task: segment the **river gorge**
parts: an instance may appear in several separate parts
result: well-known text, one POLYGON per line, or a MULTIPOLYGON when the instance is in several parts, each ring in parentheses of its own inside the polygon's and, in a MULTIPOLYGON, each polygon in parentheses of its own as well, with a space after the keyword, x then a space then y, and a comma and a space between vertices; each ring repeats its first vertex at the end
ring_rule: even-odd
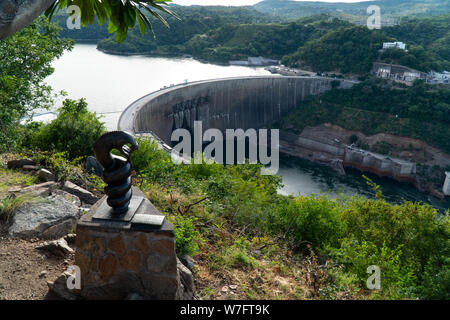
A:
MULTIPOLYGON (((167 86, 202 80, 233 77, 262 76, 268 77, 270 73, 262 68, 254 68, 234 66, 220 66, 201 63, 195 60, 182 58, 178 59, 137 56, 118 56, 108 55, 96 50, 95 45, 77 44, 72 52, 68 52, 59 60, 54 63, 55 73, 46 80, 56 91, 66 90, 70 99, 86 98, 90 109, 102 115, 108 130, 116 130, 119 117, 126 107, 139 98, 167 86)), ((351 169, 346 169, 346 175, 341 175, 331 168, 286 155, 282 155, 281 160, 279 174, 283 179, 284 186, 279 192, 285 194, 309 194, 327 193, 334 197, 341 193, 348 195, 356 193, 371 197, 375 195, 362 177, 361 172, 351 169)), ((417 191, 411 184, 397 182, 391 179, 377 177, 370 174, 366 174, 380 185, 387 200, 393 203, 400 203, 402 199, 422 201, 431 204, 440 209, 450 208, 450 199, 440 200, 417 191)), ((297 103, 293 97, 293 104, 297 103)), ((255 105, 259 103, 255 99, 255 105)))

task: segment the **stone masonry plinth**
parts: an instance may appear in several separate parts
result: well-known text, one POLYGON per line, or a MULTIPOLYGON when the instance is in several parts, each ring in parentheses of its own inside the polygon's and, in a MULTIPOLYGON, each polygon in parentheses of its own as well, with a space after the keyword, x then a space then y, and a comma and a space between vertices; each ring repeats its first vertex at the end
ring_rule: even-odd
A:
MULTIPOLYGON (((173 227, 166 219, 161 227, 141 225, 135 225, 130 222, 122 222, 92 219, 95 212, 106 199, 105 196, 94 205, 90 211, 79 220, 76 231, 77 233, 75 263, 81 270, 81 295, 87 299, 125 299, 133 294, 145 299, 179 299, 184 296, 183 287, 180 281, 180 273, 177 268, 177 260, 175 250, 175 236, 173 227)), ((148 201, 139 189, 133 187, 133 197, 140 196, 145 198, 135 213, 140 214, 161 215, 155 207, 148 201)))

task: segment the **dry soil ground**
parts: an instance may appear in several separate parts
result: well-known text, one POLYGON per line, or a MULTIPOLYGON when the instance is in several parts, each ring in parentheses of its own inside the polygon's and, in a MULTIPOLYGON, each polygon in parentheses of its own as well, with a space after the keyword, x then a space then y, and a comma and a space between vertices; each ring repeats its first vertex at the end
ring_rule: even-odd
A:
POLYGON ((35 248, 44 241, 11 240, 4 237, 0 237, 0 299, 13 300, 28 300, 57 299, 54 295, 48 293, 47 281, 53 281, 73 263, 74 257, 71 255, 64 257, 58 257, 35 248))

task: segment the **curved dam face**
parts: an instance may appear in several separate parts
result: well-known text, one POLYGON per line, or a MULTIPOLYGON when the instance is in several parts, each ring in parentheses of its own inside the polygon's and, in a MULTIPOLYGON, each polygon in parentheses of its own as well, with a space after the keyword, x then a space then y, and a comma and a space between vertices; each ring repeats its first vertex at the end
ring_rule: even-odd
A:
POLYGON ((249 129, 270 128, 271 124, 280 119, 304 100, 307 96, 319 94, 331 89, 333 80, 335 86, 339 81, 339 88, 350 88, 355 82, 347 80, 338 80, 330 78, 308 77, 260 76, 252 77, 229 78, 200 81, 174 86, 157 91, 141 98, 131 104, 122 114, 119 120, 118 129, 128 131, 134 134, 151 133, 171 147, 171 134, 175 129, 183 128, 193 132, 194 121, 202 121, 203 132, 211 128, 216 128, 223 132, 227 129, 249 129))

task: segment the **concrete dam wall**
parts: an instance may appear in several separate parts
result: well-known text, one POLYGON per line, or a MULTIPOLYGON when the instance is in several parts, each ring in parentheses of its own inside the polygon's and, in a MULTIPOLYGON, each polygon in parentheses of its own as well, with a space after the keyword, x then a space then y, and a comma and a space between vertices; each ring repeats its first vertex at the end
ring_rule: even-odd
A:
POLYGON ((171 135, 174 129, 183 128, 193 131, 194 121, 202 121, 203 132, 210 128, 217 128, 223 132, 228 129, 270 128, 271 124, 278 120, 302 102, 307 96, 319 94, 331 89, 333 81, 339 81, 339 88, 350 88, 355 82, 347 80, 338 80, 331 78, 306 77, 266 76, 247 77, 207 80, 178 85, 160 90, 145 96, 132 103, 122 114, 119 120, 118 129, 128 131, 134 134, 151 133, 171 147, 171 135))

